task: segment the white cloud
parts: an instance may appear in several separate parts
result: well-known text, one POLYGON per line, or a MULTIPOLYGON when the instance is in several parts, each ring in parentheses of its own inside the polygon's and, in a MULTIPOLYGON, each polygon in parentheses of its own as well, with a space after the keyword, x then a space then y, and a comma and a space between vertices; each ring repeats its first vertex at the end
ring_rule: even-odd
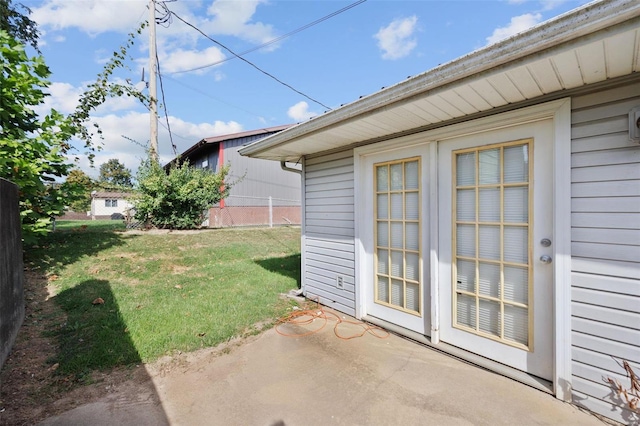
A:
POLYGON ((418 19, 415 15, 408 18, 394 20, 387 26, 381 28, 374 36, 378 41, 379 48, 383 51, 382 58, 392 60, 399 59, 408 55, 417 45, 417 40, 413 37, 418 19))
POLYGON ((39 26, 43 26, 58 30, 70 27, 75 27, 91 35, 95 35, 107 31, 131 32, 142 19, 146 17, 145 13, 149 1, 139 0, 116 1, 112 0, 87 0, 79 1, 57 0, 50 0, 41 6, 32 8, 32 13, 31 17, 39 26))
POLYGON ((547 11, 552 10, 560 6, 561 5, 567 1, 565 0, 544 0, 540 1, 542 8, 543 11, 547 11))
MULTIPOLYGON (((207 13, 214 18, 202 23, 206 30, 218 34, 230 35, 238 37, 254 43, 260 44, 276 38, 272 25, 251 21, 258 5, 267 3, 267 0, 252 0, 238 1, 216 0, 208 8, 207 13)), ((275 45, 271 45, 270 49, 275 48, 275 45)))
MULTIPOLYGON (((84 86, 77 87, 67 83, 59 82, 52 82, 45 91, 49 96, 45 97, 44 102, 33 109, 41 115, 48 114, 51 109, 56 109, 59 113, 68 114, 74 111, 78 104, 79 99, 85 90, 84 86)), ((109 98, 92 113, 95 115, 102 115, 107 113, 128 110, 137 108, 141 106, 138 100, 132 97, 124 96, 116 98, 109 98)), ((115 78, 112 82, 122 84, 127 84, 123 79, 115 78)))
MULTIPOLYGON (((160 57, 160 63, 162 67, 162 71, 170 73, 196 68, 225 59, 225 55, 216 47, 210 47, 201 51, 195 50, 186 50, 178 48, 166 54, 162 54, 160 57)), ((196 70, 195 73, 203 73, 209 69, 196 70)))
POLYGON ((511 18, 509 25, 497 28, 493 31, 492 35, 486 38, 487 42, 487 45, 492 44, 533 27, 542 20, 542 15, 538 13, 533 14, 530 13, 521 15, 511 18))
MULTIPOLYGON (((96 167, 111 158, 117 158, 135 173, 141 161, 147 155, 144 146, 148 145, 150 129, 149 113, 130 112, 123 115, 111 114, 94 118, 103 132, 103 141, 96 138, 94 142, 102 144, 102 150, 97 153, 94 162, 96 167)), ((173 141, 176 145, 179 154, 205 137, 236 133, 243 131, 243 127, 235 121, 224 122, 219 120, 212 123, 191 123, 170 115, 169 120, 173 135, 173 141)), ((160 161, 164 164, 174 158, 168 131, 160 125, 158 131, 158 144, 160 155, 160 161)), ((97 169, 91 169, 87 156, 81 155, 79 165, 84 171, 93 176, 97 176, 97 169)))
POLYGON ((307 102, 301 101, 290 107, 287 112, 288 116, 294 120, 298 122, 305 121, 313 117, 318 115, 318 114, 309 110, 309 106, 307 102))

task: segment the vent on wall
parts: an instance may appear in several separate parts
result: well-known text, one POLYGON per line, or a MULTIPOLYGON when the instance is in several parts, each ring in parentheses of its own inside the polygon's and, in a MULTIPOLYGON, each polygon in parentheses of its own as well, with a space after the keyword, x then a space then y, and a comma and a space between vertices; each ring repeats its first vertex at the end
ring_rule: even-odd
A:
POLYGON ((629 112, 629 139, 636 142, 640 143, 640 106, 633 109, 629 112))
POLYGON ((336 277, 336 288, 340 289, 344 289, 344 281, 343 276, 339 275, 337 276, 336 277))

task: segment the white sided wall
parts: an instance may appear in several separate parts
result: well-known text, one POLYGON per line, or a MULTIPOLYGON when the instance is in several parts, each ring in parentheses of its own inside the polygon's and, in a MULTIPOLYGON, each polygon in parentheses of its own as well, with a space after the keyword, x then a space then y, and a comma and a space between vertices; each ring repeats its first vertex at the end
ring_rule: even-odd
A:
POLYGON ((575 403, 624 423, 640 422, 640 416, 632 414, 603 380, 607 377, 612 377, 628 387, 629 383, 619 362, 627 359, 640 374, 640 145, 628 139, 628 111, 640 105, 640 82, 629 85, 572 99, 572 227, 571 231, 572 247, 572 383, 575 403))
POLYGON ((117 199, 117 207, 105 207, 105 199, 99 198, 93 198, 91 206, 91 216, 109 216, 114 213, 124 214, 126 210, 134 206, 126 200, 121 198, 117 199))
MULTIPOLYGON (((571 283, 555 283, 562 286, 571 286, 572 300, 569 308, 571 313, 571 385, 574 403, 623 423, 633 424, 640 421, 637 414, 632 413, 604 380, 610 376, 628 387, 629 383, 619 362, 626 359, 640 375, 640 145, 628 140, 628 111, 640 105, 640 82, 571 98, 571 283)), ((355 311, 354 208, 354 162, 352 149, 343 152, 306 159, 304 190, 306 208, 304 212, 303 284, 307 297, 320 297, 320 302, 352 315, 355 311), (336 288, 336 276, 344 277, 344 289, 336 288)))
POLYGON ((305 162, 305 177, 304 192, 306 208, 304 212, 304 227, 303 284, 306 297, 313 299, 318 297, 321 303, 351 315, 355 315, 355 288, 354 284, 355 268, 354 239, 354 171, 353 150, 315 158, 308 158, 305 162), (337 277, 342 277, 343 288, 338 288, 337 277))

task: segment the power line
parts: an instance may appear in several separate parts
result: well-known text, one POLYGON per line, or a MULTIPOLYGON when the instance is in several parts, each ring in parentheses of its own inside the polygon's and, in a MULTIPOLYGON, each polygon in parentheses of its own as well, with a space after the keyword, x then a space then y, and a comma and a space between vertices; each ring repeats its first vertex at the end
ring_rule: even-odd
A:
POLYGON ((162 98, 162 102, 165 118, 167 124, 167 128, 169 135, 171 145, 175 156, 177 156, 177 148, 174 142, 169 120, 167 108, 163 83, 163 77, 160 68, 159 59, 156 52, 156 64, 158 76, 160 84, 161 94, 162 98))
POLYGON ((169 79, 176 83, 197 93, 233 108, 234 108, 259 118, 261 118, 260 115, 252 111, 250 111, 239 106, 225 101, 210 94, 200 89, 185 83, 182 81, 165 74, 164 77, 169 79))
POLYGON ((192 24, 186 21, 174 12, 172 10, 171 14, 179 20, 188 26, 192 28, 208 39, 226 50, 239 59, 243 61, 274 80, 286 87, 308 99, 313 102, 329 110, 333 109, 332 108, 298 90, 269 73, 260 68, 256 65, 239 55, 229 48, 221 43, 212 38, 205 33, 201 30, 192 24))
MULTIPOLYGON (((261 49, 265 47, 278 42, 329 19, 365 2, 367 0, 359 0, 345 7, 294 30, 255 47, 244 51, 238 54, 238 56, 243 56, 247 54, 261 49)), ((235 59, 236 56, 232 56, 215 62, 190 69, 171 72, 170 74, 176 74, 196 71, 221 64, 230 60, 235 59)))

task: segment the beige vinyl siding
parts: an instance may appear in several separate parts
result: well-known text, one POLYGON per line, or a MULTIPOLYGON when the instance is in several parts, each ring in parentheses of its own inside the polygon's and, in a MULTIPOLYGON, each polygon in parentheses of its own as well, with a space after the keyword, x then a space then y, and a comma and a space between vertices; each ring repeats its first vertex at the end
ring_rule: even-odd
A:
POLYGON ((572 98, 572 212, 571 248, 572 254, 572 383, 574 393, 574 402, 596 412, 624 423, 631 422, 632 415, 619 398, 612 398, 611 388, 602 379, 611 377, 628 386, 630 381, 624 376, 624 371, 616 361, 628 360, 636 371, 640 373, 640 146, 628 139, 628 111, 640 104, 640 84, 629 85, 572 98))
POLYGON ((303 282, 306 296, 312 299, 319 298, 321 303, 350 315, 355 315, 355 277, 354 226, 354 169, 353 150, 333 154, 305 159, 304 189, 305 193, 304 230, 303 282), (336 283, 338 275, 343 279, 343 288, 339 289, 336 283))

